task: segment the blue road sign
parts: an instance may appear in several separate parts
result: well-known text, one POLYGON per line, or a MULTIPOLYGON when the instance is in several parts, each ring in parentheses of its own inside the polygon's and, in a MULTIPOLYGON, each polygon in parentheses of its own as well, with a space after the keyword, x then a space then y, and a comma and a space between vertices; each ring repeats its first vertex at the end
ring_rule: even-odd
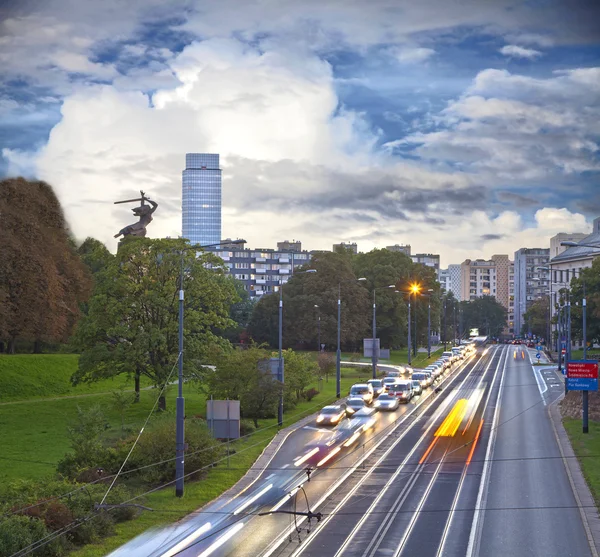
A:
POLYGON ((598 379, 586 378, 571 378, 567 377, 567 386, 568 390, 591 391, 598 391, 598 379))
POLYGON ((541 358, 541 354, 539 352, 536 354, 536 358, 539 360, 541 358))

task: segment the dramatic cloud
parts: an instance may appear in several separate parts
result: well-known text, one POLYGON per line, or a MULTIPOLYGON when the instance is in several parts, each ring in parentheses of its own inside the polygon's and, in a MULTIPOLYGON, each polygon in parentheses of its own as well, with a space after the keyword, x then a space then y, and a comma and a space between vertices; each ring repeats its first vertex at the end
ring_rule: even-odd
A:
POLYGON ((541 56, 542 56, 542 52, 532 49, 526 48, 516 45, 506 45, 499 50, 504 55, 509 57, 529 59, 529 60, 533 60, 541 56))
POLYGON ((425 0, 399 5, 398 0, 265 1, 222 0, 218 2, 139 0, 72 3, 62 0, 16 3, 0 24, 0 146, 6 171, 38 176, 55 185, 76 235, 94 235, 114 248, 113 234, 132 219, 126 206, 114 206, 112 201, 132 197, 142 188, 161 204, 149 231, 151 236, 180 235, 181 173, 186 152, 219 152, 223 169, 224 235, 246 237, 252 245, 272 246, 284 237, 301 237, 306 248, 330 248, 333 240, 356 240, 362 249, 405 241, 420 251, 442 252, 444 263, 544 245, 554 232, 587 228, 586 219, 575 209, 600 165, 600 72, 582 55, 583 63, 553 62, 552 52, 568 44, 569 62, 577 45, 597 43, 598 4, 587 0, 538 4, 506 0, 493 2, 425 0), (496 69, 502 55, 536 64, 513 62, 510 67, 535 68, 536 76, 496 69), (569 191, 569 209, 560 210, 549 192, 569 191))

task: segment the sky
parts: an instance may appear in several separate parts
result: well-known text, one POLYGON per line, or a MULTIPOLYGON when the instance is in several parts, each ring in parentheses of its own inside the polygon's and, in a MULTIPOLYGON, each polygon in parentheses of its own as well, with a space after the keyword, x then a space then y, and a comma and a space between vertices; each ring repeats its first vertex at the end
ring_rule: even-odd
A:
POLYGON ((559 232, 587 232, 600 211, 600 3, 595 0, 223 0, 215 1, 173 0, 0 0, 0 175, 42 179, 54 186, 76 239, 94 236, 116 250, 115 233, 133 221, 129 205, 113 205, 116 200, 135 198, 142 188, 159 206, 147 231, 150 238, 181 235, 181 178, 186 152, 220 153, 223 172, 223 237, 246 238, 249 247, 273 247, 280 240, 301 240, 305 249, 330 249, 335 241, 357 242, 360 252, 393 244, 411 244, 413 252, 440 253, 443 265, 514 251, 523 247, 549 247, 549 237, 559 232))

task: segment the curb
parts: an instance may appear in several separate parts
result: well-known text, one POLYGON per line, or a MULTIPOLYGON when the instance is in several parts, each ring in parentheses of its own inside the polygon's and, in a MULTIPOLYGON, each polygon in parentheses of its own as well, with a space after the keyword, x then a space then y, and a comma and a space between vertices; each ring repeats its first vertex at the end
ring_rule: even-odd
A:
POLYGON ((558 405, 560 401, 564 398, 564 394, 548 405, 548 412, 558 444, 559 448, 577 505, 578 505, 590 548, 593 557, 599 557, 598 549, 600 545, 600 516, 591 492, 583 475, 579 461, 575 454, 567 433, 563 425, 558 405))

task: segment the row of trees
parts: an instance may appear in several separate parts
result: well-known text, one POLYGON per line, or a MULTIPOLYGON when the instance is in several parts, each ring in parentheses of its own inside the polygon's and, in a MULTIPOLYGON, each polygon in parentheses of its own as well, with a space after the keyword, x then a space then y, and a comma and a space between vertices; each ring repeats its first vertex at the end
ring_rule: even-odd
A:
MULTIPOLYGON (((330 349, 335 349, 337 342, 337 301, 339 292, 341 301, 341 342, 344 349, 356 350, 361 347, 363 338, 371 336, 373 293, 375 289, 377 308, 377 333, 383 346, 398 347, 407 346, 407 307, 410 284, 418 283, 423 293, 433 289, 429 298, 418 295, 416 303, 412 294, 413 314, 416 318, 418 339, 422 342, 426 339, 428 303, 431 303, 431 324, 439 324, 440 310, 440 288, 433 269, 414 263, 407 255, 386 250, 374 250, 367 253, 357 254, 324 252, 316 253, 304 270, 313 269, 316 273, 300 273, 293 276, 283 288, 283 345, 288 347, 317 348, 319 334, 318 321, 320 316, 320 340, 330 349), (392 284, 397 288, 388 288, 392 284), (359 282, 359 278, 367 279, 359 282)), ((248 332, 256 341, 274 346, 278 345, 278 295, 264 296, 256 303, 249 323, 248 332)))

